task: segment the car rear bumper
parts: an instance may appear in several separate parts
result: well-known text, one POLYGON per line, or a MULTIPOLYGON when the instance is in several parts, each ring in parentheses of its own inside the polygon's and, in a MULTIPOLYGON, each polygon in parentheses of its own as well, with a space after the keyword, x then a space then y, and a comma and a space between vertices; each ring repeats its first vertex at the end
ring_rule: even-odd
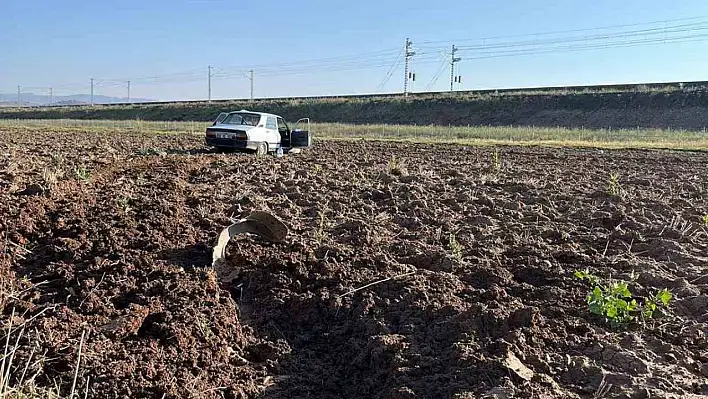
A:
POLYGON ((238 149, 242 149, 257 150, 257 142, 245 140, 246 139, 231 139, 223 138, 207 137, 205 139, 206 145, 214 147, 227 148, 238 149))

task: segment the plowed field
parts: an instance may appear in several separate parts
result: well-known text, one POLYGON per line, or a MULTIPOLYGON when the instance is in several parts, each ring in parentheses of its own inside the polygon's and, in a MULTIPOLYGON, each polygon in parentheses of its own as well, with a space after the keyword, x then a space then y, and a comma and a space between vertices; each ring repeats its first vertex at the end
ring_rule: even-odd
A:
POLYGON ((320 142, 308 151, 279 158, 206 151, 199 136, 9 130, 0 132, 0 223, 2 343, 10 389, 59 389, 64 398, 74 387, 78 397, 213 398, 480 398, 703 397, 708 395, 708 212, 708 157, 705 153, 524 148, 492 148, 364 142, 320 142), (669 305, 648 318, 617 327, 591 312, 585 297, 593 288, 573 274, 584 269, 603 279, 623 280, 639 304, 664 287, 673 295, 669 305), (227 247, 227 271, 211 271, 211 247, 221 228, 254 210, 268 210, 290 228, 285 243, 272 243, 250 234, 234 237, 227 247))

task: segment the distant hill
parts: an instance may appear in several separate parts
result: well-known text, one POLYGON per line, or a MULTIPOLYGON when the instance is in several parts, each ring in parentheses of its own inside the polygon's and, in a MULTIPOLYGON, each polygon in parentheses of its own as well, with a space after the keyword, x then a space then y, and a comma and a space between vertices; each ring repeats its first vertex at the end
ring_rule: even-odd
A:
POLYGON ((21 103, 17 103, 17 101, 0 101, 0 107, 19 107, 30 106, 33 104, 23 102, 21 103))
MULTIPOLYGON (((49 95, 29 93, 22 93, 20 105, 17 101, 17 94, 6 94, 0 93, 0 107, 33 106, 51 105, 51 98, 49 95)), ((76 95, 58 96, 54 96, 54 105, 70 105, 91 104, 91 95, 77 94, 76 95)), ((128 99, 123 97, 115 97, 99 95, 94 95, 94 104, 104 104, 123 103, 128 102, 128 99)), ((131 98, 130 102, 140 103, 145 102, 151 102, 155 100, 141 98, 131 98)))

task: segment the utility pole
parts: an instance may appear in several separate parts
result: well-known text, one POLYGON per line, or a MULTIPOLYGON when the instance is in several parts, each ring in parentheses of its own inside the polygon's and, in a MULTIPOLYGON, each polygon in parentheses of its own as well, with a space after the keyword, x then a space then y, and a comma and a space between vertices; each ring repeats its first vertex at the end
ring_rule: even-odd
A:
POLYGON ((94 104, 94 80, 92 77, 90 80, 90 101, 92 107, 94 104))
POLYGON ((248 72, 250 72, 250 100, 253 101, 254 99, 254 70, 252 69, 248 72))
POLYGON ((456 45, 452 45, 451 55, 451 59, 450 63, 451 67, 450 82, 450 91, 453 91, 453 83, 458 81, 458 79, 461 80, 461 76, 455 76, 455 64, 461 60, 461 58, 457 57, 455 57, 455 55, 458 50, 455 46, 456 45))
POLYGON ((130 88, 131 81, 129 80, 125 83, 127 83, 127 100, 129 104, 131 101, 131 91, 130 93, 131 86, 130 88))
POLYGON ((21 87, 19 84, 17 87, 17 105, 20 105, 21 101, 21 87))
POLYGON ((211 88, 212 68, 210 64, 208 67, 208 102, 211 102, 211 88))
POLYGON ((49 88, 50 100, 50 105, 53 105, 54 102, 53 87, 51 87, 49 88))
POLYGON ((408 80, 412 77, 409 74, 409 62, 411 58, 416 54, 412 49, 412 42, 406 37, 405 48, 405 57, 404 72, 405 76, 404 83, 404 96, 408 96, 408 80))

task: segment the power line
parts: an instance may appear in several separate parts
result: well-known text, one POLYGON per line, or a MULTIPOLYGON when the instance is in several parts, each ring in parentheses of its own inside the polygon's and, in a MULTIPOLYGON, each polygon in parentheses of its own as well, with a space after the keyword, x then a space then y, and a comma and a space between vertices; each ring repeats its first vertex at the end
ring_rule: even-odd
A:
MULTIPOLYGON (((632 47, 636 46, 704 41, 708 35, 701 32, 708 31, 708 16, 660 21, 561 31, 546 32, 522 35, 502 36, 480 39, 464 39, 458 40, 466 45, 453 45, 450 59, 451 89, 461 80, 455 75, 455 64, 461 60, 455 53, 463 53, 465 60, 474 60, 569 52, 588 50, 632 47), (628 29, 612 32, 597 32, 602 30, 643 27, 663 22, 663 27, 656 26, 639 29, 628 29), (574 33, 593 31, 597 33, 579 35, 574 33), (542 37, 542 36, 566 34, 558 37, 542 37), (480 44, 470 43, 476 40, 483 40, 480 44), (497 40, 523 38, 520 40, 497 40)), ((416 65, 438 64, 440 48, 432 45, 449 41, 425 41, 414 50, 412 42, 407 38, 405 49, 385 49, 363 53, 281 63, 262 64, 259 75, 264 77, 281 76, 291 76, 370 69, 387 68, 387 72, 377 88, 377 92, 382 90, 400 64, 401 54, 405 57, 404 75, 404 96, 409 92, 409 83, 415 80, 415 74, 411 70, 411 60, 415 57, 416 65)), ((94 88, 127 87, 129 100, 131 85, 156 85, 204 82, 203 69, 177 72, 127 79, 91 79, 91 96, 93 105, 94 88)), ((251 84, 251 98, 253 98, 253 64, 248 70, 244 67, 216 67, 209 65, 208 70, 208 98, 211 102, 212 80, 223 80, 247 76, 251 84)), ((54 85, 49 89, 53 96, 54 89, 63 90, 86 87, 83 83, 69 83, 61 85, 54 85)), ((18 86, 18 103, 21 99, 22 90, 41 89, 45 91, 46 87, 18 86)), ((435 84, 441 72, 436 72, 425 90, 435 84)))
POLYGON ((554 53, 601 49, 608 49, 630 47, 634 47, 643 45, 660 44, 679 43, 701 41, 708 39, 708 34, 703 34, 699 35, 690 35, 681 37, 665 39, 661 38, 637 40, 625 41, 619 41, 611 43, 582 45, 576 46, 558 46, 546 48, 538 48, 511 50, 504 50, 488 53, 478 56, 472 56, 465 58, 468 60, 476 60, 493 58, 554 53))
POLYGON ((598 27, 551 31, 510 35, 482 37, 476 38, 430 41, 422 41, 418 43, 422 45, 429 44, 444 44, 456 42, 482 41, 486 40, 509 39, 525 37, 544 36, 548 35, 561 34, 596 31, 641 26, 653 25, 695 20, 704 20, 708 19, 708 16, 696 16, 692 17, 679 18, 627 24, 611 25, 598 27))
POLYGON ((424 91, 427 91, 432 88, 433 85, 437 82, 447 66, 447 60, 444 60, 437 71, 433 76, 427 85, 425 86, 424 91))
POLYGON ((385 49, 363 53, 338 56, 312 59, 296 61, 292 61, 285 63, 252 64, 247 66, 223 66, 217 69, 222 70, 235 69, 242 70, 246 70, 251 68, 260 70, 273 69, 279 69, 282 67, 288 67, 292 66, 307 67, 321 65, 326 65, 335 64, 341 62, 355 62, 363 60, 378 59, 389 59, 397 54, 401 50, 397 49, 385 49))
POLYGON ((667 38, 669 34, 698 31, 702 31, 708 29, 707 23, 702 23, 688 26, 675 26, 668 28, 646 30, 630 31, 613 34, 582 36, 573 36, 542 40, 531 40, 512 42, 503 42, 492 44, 485 43, 481 45, 461 46, 460 50, 485 50, 517 47, 530 46, 534 46, 580 42, 588 42, 637 37, 662 35, 667 38))
POLYGON ((385 86, 393 75, 395 69, 399 62, 401 56, 403 52, 399 52, 396 57, 396 58, 387 72, 386 75, 382 81, 377 88, 376 93, 380 92, 385 86))

